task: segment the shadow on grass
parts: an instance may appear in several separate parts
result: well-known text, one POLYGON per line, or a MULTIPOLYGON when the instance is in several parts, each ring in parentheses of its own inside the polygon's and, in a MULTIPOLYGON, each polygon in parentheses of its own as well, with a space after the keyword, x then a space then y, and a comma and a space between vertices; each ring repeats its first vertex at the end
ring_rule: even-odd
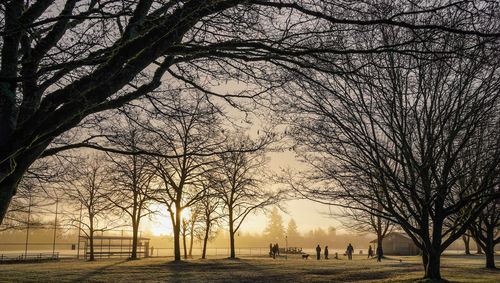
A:
MULTIPOLYGON (((78 279, 74 280, 74 282, 78 282, 87 281, 92 277, 99 274, 103 273, 106 270, 114 266, 119 265, 128 261, 129 260, 125 259, 111 264, 105 265, 94 270, 79 277, 78 279)), ((95 262, 97 261, 92 261, 95 262)))

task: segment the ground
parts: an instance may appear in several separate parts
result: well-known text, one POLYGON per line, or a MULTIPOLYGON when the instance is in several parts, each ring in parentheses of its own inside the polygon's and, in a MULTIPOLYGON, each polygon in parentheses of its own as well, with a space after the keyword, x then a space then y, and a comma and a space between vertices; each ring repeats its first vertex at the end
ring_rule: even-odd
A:
MULTIPOLYGON (((298 255, 286 258, 280 257, 275 260, 267 257, 245 257, 234 260, 222 258, 201 260, 194 259, 179 263, 171 262, 172 258, 152 258, 136 260, 112 259, 105 259, 92 262, 73 260, 60 260, 56 262, 50 262, 31 264, 6 264, 0 265, 0 282, 167 282, 319 282, 419 282, 423 275, 423 268, 419 257, 392 257, 379 263, 372 259, 367 259, 363 256, 355 256, 353 261, 331 259, 318 261, 314 259, 303 260, 298 255)), ((442 257, 442 277, 452 282, 500 282, 500 270, 488 270, 484 268, 484 256, 469 256, 447 255, 442 257)), ((500 258, 497 258, 497 265, 500 265, 500 258)))

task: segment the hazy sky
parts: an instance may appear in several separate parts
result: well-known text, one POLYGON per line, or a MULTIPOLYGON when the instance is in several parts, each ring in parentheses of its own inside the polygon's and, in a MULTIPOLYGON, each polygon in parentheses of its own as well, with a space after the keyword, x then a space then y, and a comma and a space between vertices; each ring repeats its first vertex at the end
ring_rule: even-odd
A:
MULTIPOLYGON (((330 226, 341 229, 339 222, 328 216, 330 209, 328 206, 317 203, 307 200, 292 200, 282 204, 287 213, 282 212, 285 228, 292 217, 298 226, 299 231, 303 233, 319 227, 326 229, 330 226)), ((249 134, 252 138, 256 138, 263 133, 262 127, 269 123, 267 115, 273 115, 265 110, 246 113, 238 110, 229 105, 222 99, 213 98, 212 101, 223 106, 231 122, 238 126, 247 127, 245 134, 249 134)), ((305 170, 306 166, 297 160, 293 151, 278 152, 268 153, 270 160, 269 166, 272 171, 278 172, 283 168, 291 168, 295 171, 305 170)), ((173 234, 171 221, 167 211, 163 208, 164 216, 156 216, 153 221, 145 221, 143 224, 143 230, 148 230, 158 235, 159 233, 168 234, 173 234)), ((266 226, 267 220, 266 215, 262 212, 249 215, 242 224, 241 231, 255 233, 255 232, 262 233, 266 226)), ((213 88, 210 90, 220 93, 229 93, 234 94, 246 88, 246 84, 240 82, 228 81, 213 88)), ((245 102, 243 99, 238 102, 245 102)))
MULTIPOLYGON (((281 211, 283 218, 285 228, 290 219, 294 219, 300 232, 304 233, 312 229, 320 228, 327 229, 330 225, 341 231, 341 224, 328 215, 331 207, 308 200, 301 199, 288 201, 283 203, 286 213, 281 211)), ((272 170, 277 171, 281 168, 290 167, 298 171, 305 166, 301 164, 294 158, 294 153, 290 151, 286 151, 281 153, 275 153, 269 154, 270 158, 270 166, 272 170)), ((166 209, 160 209, 164 211, 164 216, 155 216, 153 221, 144 221, 142 230, 151 232, 156 235, 163 234, 172 234, 172 227, 170 218, 166 209)), ((242 224, 241 231, 253 233, 262 233, 267 224, 267 218, 264 212, 257 212, 259 213, 249 215, 242 224)), ((270 206, 269 211, 273 208, 270 206)))

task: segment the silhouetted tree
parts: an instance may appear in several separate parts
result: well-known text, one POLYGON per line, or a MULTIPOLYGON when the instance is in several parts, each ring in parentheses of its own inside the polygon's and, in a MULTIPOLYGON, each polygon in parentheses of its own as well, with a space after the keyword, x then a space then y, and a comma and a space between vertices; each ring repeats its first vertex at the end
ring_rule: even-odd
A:
MULTIPOLYGON (((498 9, 494 2, 484 1, 477 5, 467 1, 447 4, 433 1, 423 4, 406 1, 390 7, 386 2, 360 2, 353 6, 351 2, 310 0, 305 1, 219 0, 170 1, 164 0, 114 1, 37 1, 7 0, 0 3, 0 51, 1 55, 0 74, 0 224, 4 217, 17 185, 28 168, 37 158, 53 155, 65 149, 92 145, 87 138, 62 141, 61 135, 74 128, 81 128, 85 118, 94 114, 119 107, 156 89, 163 81, 172 89, 177 89, 180 81, 200 89, 204 81, 220 82, 230 77, 248 82, 254 86, 236 94, 222 94, 206 89, 211 96, 219 96, 228 100, 239 95, 251 98, 275 89, 281 84, 273 80, 271 65, 288 68, 303 67, 310 69, 321 69, 323 64, 310 64, 310 60, 321 58, 320 53, 338 54, 391 51, 406 52, 405 43, 425 39, 425 34, 434 31, 471 35, 481 38, 498 37, 498 26, 492 16, 498 9), (391 45, 355 50, 350 46, 339 46, 353 38, 374 33, 377 26, 397 26, 414 33, 411 39, 404 38, 391 45), (448 15, 467 15, 458 24, 449 20, 448 15), (378 14, 371 10, 375 7, 382 7, 384 13, 378 14), (416 16, 421 18, 418 22, 410 21, 416 16)), ((420 48, 415 54, 426 52, 420 48)))
POLYGON ((265 208, 266 206, 277 203, 281 196, 279 192, 266 191, 264 188, 264 174, 265 166, 267 161, 262 151, 246 151, 256 147, 248 137, 242 137, 232 137, 225 146, 225 153, 219 154, 219 162, 215 177, 216 183, 214 187, 222 201, 227 212, 227 217, 229 229, 230 245, 230 258, 235 258, 235 246, 234 237, 248 215, 256 210, 265 208))
POLYGON ((104 224, 98 222, 101 220, 105 224, 109 218, 106 214, 114 208, 113 204, 109 200, 109 188, 111 185, 108 173, 109 172, 102 156, 95 155, 93 156, 88 156, 86 162, 82 159, 78 163, 78 167, 74 166, 72 176, 69 176, 65 183, 64 193, 70 202, 74 203, 76 207, 83 206, 83 215, 88 221, 73 220, 84 226, 82 230, 87 236, 89 240, 89 260, 92 261, 95 259, 94 250, 94 235, 96 231, 105 229, 104 224))
POLYGON ((158 195, 156 199, 166 205, 171 217, 174 235, 174 252, 176 261, 180 260, 180 237, 182 222, 181 214, 184 209, 193 205, 204 197, 205 189, 202 184, 204 176, 211 167, 214 158, 210 156, 218 151, 223 140, 221 134, 219 110, 204 99, 203 95, 196 93, 191 94, 185 93, 180 93, 167 100, 155 100, 152 115, 146 129, 152 133, 153 148, 165 156, 156 156, 151 160, 151 164, 154 168, 157 181, 161 184, 158 188, 158 195))
MULTIPOLYGON (((492 201, 480 213, 476 221, 471 224, 470 230, 477 240, 477 244, 484 252, 486 256, 486 268, 495 269, 495 247, 500 241, 500 205, 499 201, 492 201)), ((498 183, 496 186, 492 186, 492 190, 499 189, 498 183)))
MULTIPOLYGON (((142 155, 128 155, 108 154, 110 174, 109 177, 113 184, 108 193, 109 201, 131 219, 132 231, 132 241, 131 258, 136 260, 137 256, 138 235, 141 220, 152 213, 150 206, 152 202, 154 192, 151 183, 153 177, 153 173, 146 156, 142 155)), ((110 126, 109 132, 106 134, 107 138, 113 145, 113 147, 125 151, 136 152, 145 147, 144 146, 147 135, 143 129, 136 125, 133 119, 129 117, 123 120, 117 119, 114 124, 110 126)))
MULTIPOLYGON (((500 100, 500 75, 496 40, 482 42, 474 37, 428 33, 423 42, 414 42, 406 46, 409 50, 426 50, 432 53, 415 56, 403 53, 388 53, 347 56, 343 64, 349 65, 352 72, 339 74, 333 70, 329 76, 315 73, 295 74, 294 98, 278 104, 288 106, 292 115, 287 117, 295 127, 292 131, 299 153, 315 168, 307 178, 312 185, 298 188, 312 199, 364 211, 397 223, 422 251, 426 278, 440 279, 440 254, 452 243, 461 236, 478 215, 499 194, 486 191, 488 186, 498 173, 496 169, 500 161, 500 149, 498 145, 479 143, 484 146, 472 154, 468 151, 471 145, 478 144, 479 137, 490 140, 493 131, 483 132, 483 126, 497 119, 500 100), (458 180, 481 173, 481 177, 473 190, 460 188, 458 180), (445 222, 452 216, 457 216, 451 225, 446 226, 445 222), (462 160, 467 160, 467 166, 463 166, 462 160)), ((350 43, 353 47, 387 45, 405 36, 405 30, 387 26, 376 28, 382 35, 374 41, 363 38, 350 43)), ((454 22, 462 20, 462 14, 446 19, 454 22)), ((339 61, 331 60, 331 65, 339 61)))
POLYGON ((205 195, 194 207, 194 209, 199 211, 200 217, 200 228, 199 238, 201 238, 203 242, 202 255, 202 259, 206 259, 206 252, 208 240, 212 237, 213 238, 215 234, 214 228, 218 225, 221 219, 225 216, 222 212, 222 202, 216 192, 213 188, 213 182, 210 178, 201 184, 205 187, 205 195))

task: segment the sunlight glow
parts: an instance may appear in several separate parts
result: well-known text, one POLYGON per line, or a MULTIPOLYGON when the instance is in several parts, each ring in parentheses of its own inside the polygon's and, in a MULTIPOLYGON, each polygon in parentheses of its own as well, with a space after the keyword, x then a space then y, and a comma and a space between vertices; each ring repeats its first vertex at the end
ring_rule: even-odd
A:
MULTIPOLYGON (((144 222, 144 227, 143 225, 145 231, 150 233, 154 236, 169 235, 173 235, 173 230, 170 215, 168 211, 166 206, 162 204, 152 204, 151 209, 159 212, 152 215, 150 219, 145 219, 144 222)), ((191 213, 190 208, 186 208, 181 212, 181 217, 190 217, 191 213)))

